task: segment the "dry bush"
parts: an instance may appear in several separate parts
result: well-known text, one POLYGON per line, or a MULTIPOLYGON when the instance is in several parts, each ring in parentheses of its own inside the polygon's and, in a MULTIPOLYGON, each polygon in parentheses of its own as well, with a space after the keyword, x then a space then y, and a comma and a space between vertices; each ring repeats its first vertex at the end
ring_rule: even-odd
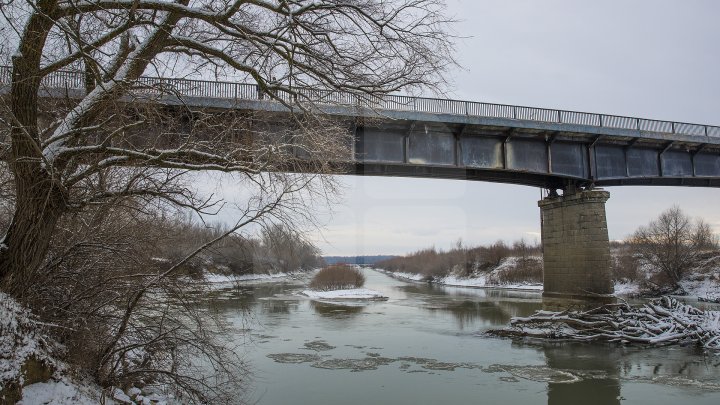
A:
POLYGON ((506 258, 510 256, 511 252, 511 248, 501 240, 499 240, 494 243, 486 248, 484 256, 484 261, 494 266, 499 266, 506 258))
POLYGON ((309 285, 309 287, 315 290, 327 291, 334 290, 354 288, 359 288, 363 286, 365 282, 365 277, 359 269, 348 265, 339 264, 326 267, 319 271, 313 278, 309 285))
POLYGON ((628 246, 616 243, 612 246, 611 267, 612 277, 614 281, 625 282, 634 282, 642 279, 638 259, 633 254, 631 250, 628 246))
POLYGON ((543 283, 543 268, 541 259, 533 258, 520 258, 515 265, 498 272, 496 276, 497 282, 500 284, 511 284, 534 283, 543 283))

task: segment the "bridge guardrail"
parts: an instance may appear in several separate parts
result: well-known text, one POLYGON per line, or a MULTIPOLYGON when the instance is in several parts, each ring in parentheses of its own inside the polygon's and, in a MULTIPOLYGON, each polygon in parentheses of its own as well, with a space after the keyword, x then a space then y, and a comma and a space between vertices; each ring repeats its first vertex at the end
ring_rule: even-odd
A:
MULTIPOLYGON (((402 111, 437 113, 522 120, 646 131, 651 132, 698 136, 720 137, 720 126, 666 121, 592 113, 479 102, 432 98, 413 97, 400 95, 370 96, 322 89, 297 89, 298 94, 302 97, 317 103, 336 104, 402 111)), ((149 77, 138 78, 138 83, 146 87, 146 91, 153 92, 153 88, 171 90, 179 95, 188 96, 244 100, 255 100, 268 98, 257 85, 248 83, 149 77)), ((84 89, 84 77, 81 72, 67 71, 56 71, 43 78, 43 87, 52 88, 84 89)), ((7 66, 0 66, 0 84, 11 84, 11 68, 7 66)), ((284 101, 290 102, 294 96, 286 92, 274 93, 284 101)))

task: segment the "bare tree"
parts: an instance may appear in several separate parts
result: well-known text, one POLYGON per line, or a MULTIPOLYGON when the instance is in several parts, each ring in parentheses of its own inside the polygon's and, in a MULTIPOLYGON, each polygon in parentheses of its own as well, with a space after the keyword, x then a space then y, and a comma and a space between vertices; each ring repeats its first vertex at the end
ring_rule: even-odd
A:
POLYGON ((263 262, 268 272, 288 272, 302 270, 308 270, 319 267, 322 264, 319 257, 319 250, 312 244, 305 240, 301 234, 287 227, 275 225, 262 230, 262 244, 256 253, 257 256, 263 255, 255 258, 256 266, 263 262))
MULTIPOLYGON (((186 171, 208 170, 243 173, 251 182, 274 188, 274 194, 286 198, 319 178, 310 175, 300 179, 280 172, 333 173, 339 156, 347 156, 343 127, 330 125, 305 104, 306 92, 296 91, 300 87, 349 91, 368 97, 424 85, 435 86, 442 82, 441 71, 452 62, 441 1, 425 0, 341 0, 299 1, 187 0, 165 1, 125 0, 19 0, 2 3, 4 44, 13 44, 10 93, 3 98, 3 146, 17 201, 9 226, 0 242, 0 278, 3 289, 21 297, 31 285, 46 256, 55 230, 64 215, 127 198, 141 198, 202 211, 210 207, 181 182, 186 171), (287 116, 287 122, 256 126, 253 113, 230 112, 219 115, 182 107, 172 110, 153 105, 148 97, 137 99, 138 94, 174 94, 173 89, 145 84, 137 79, 144 74, 190 77, 251 80, 269 97, 283 102, 295 114, 287 116), (83 73, 84 93, 67 92, 64 100, 43 98, 43 79, 62 78, 63 70, 83 73), (292 97, 279 98, 281 92, 292 97)), ((264 214, 284 204, 270 197, 264 214)))
POLYGON ((702 221, 692 221, 679 207, 675 206, 662 213, 657 219, 652 221, 646 226, 641 227, 632 235, 631 242, 634 252, 640 260, 651 265, 661 273, 671 285, 678 288, 678 284, 688 272, 699 264, 701 253, 709 248, 716 248, 717 244, 713 237, 708 225, 702 221))

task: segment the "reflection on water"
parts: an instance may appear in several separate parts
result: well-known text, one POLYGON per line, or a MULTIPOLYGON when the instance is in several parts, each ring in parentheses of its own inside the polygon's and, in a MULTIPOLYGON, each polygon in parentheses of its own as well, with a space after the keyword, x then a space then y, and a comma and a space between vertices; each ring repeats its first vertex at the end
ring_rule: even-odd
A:
POLYGON ((568 404, 579 398, 584 398, 583 403, 589 405, 620 404, 621 385, 619 379, 619 369, 620 351, 607 350, 605 356, 598 356, 598 348, 592 345, 578 344, 553 344, 549 343, 542 346, 547 360, 547 364, 550 368, 577 371, 595 372, 600 371, 603 378, 585 379, 568 383, 548 383, 548 405, 555 405, 568 404))
POLYGON ((540 294, 536 292, 464 288, 402 282, 366 269, 367 287, 388 295, 389 301, 343 304, 310 300, 300 295, 305 286, 298 282, 241 286, 215 291, 210 307, 233 324, 247 328, 238 331, 238 339, 246 332, 257 337, 255 345, 248 348, 246 354, 260 374, 255 401, 260 404, 353 404, 382 403, 405 404, 449 404, 488 403, 546 403, 552 405, 642 403, 669 403, 717 404, 720 391, 720 355, 708 357, 693 349, 679 347, 655 349, 628 348, 606 345, 510 340, 487 337, 481 332, 506 325, 513 316, 527 316, 541 308, 540 294), (253 319, 249 328, 241 319, 247 316, 253 319))
POLYGON ((469 326, 474 327, 479 321, 483 321, 488 325, 495 325, 509 322, 511 317, 508 313, 504 312, 496 303, 488 302, 479 302, 465 300, 458 302, 453 302, 449 304, 438 307, 427 307, 431 312, 440 311, 448 312, 457 320, 458 328, 464 330, 469 326))
POLYGON ((364 305, 345 305, 311 300, 308 305, 319 315, 332 318, 345 318, 360 314, 364 309, 364 305))
POLYGON ((260 308, 263 314, 289 314, 298 310, 298 301, 280 300, 261 300, 260 303, 260 308))
POLYGON ((427 284, 411 284, 395 287, 414 299, 412 303, 432 313, 437 312, 443 312, 451 314, 457 322, 457 327, 461 330, 466 330, 472 328, 481 328, 485 329, 507 324, 512 317, 530 315, 539 308, 538 300, 539 294, 535 292, 530 292, 507 290, 452 287, 427 284))

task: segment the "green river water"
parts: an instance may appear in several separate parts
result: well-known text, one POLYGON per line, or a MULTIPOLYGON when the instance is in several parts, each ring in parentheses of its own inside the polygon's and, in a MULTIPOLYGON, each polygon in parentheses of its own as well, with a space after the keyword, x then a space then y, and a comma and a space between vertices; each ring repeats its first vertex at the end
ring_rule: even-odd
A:
POLYGON ((444 287, 400 281, 366 268, 367 287, 384 293, 390 300, 347 306, 309 300, 297 294, 304 288, 302 281, 292 281, 245 285, 222 290, 212 306, 236 331, 235 341, 242 347, 254 373, 252 390, 246 399, 252 403, 280 405, 285 404, 558 404, 720 404, 720 355, 706 355, 692 347, 673 347, 650 349, 593 344, 529 342, 489 337, 482 332, 506 325, 512 316, 527 316, 541 307, 540 293, 534 292, 444 287))

